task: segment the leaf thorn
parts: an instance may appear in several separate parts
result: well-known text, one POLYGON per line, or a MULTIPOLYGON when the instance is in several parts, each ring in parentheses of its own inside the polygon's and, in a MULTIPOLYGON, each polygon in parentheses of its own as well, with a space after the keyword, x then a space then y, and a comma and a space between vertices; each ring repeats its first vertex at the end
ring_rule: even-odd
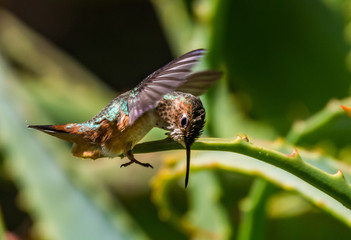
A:
POLYGON ((238 135, 237 136, 235 140, 235 141, 239 141, 242 140, 242 137, 238 135))
POLYGON ((249 142, 249 139, 247 135, 245 134, 243 134, 242 140, 247 141, 245 142, 249 142))
POLYGON ((345 105, 340 105, 341 107, 350 118, 351 118, 351 107, 343 106, 345 105))
POLYGON ((287 155, 288 157, 301 159, 300 155, 297 149, 298 148, 294 148, 293 152, 287 155))
POLYGON ((334 177, 345 180, 345 178, 343 172, 339 169, 337 173, 333 174, 334 177))

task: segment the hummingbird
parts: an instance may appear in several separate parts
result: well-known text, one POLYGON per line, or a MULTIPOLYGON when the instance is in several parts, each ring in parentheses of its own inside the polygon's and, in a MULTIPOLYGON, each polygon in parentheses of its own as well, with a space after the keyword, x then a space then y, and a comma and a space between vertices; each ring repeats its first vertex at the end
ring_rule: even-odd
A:
POLYGON ((203 49, 196 49, 181 56, 149 75, 135 88, 120 95, 111 101, 106 107, 90 120, 82 123, 73 123, 58 125, 29 125, 28 128, 36 129, 48 134, 72 143, 72 154, 77 157, 94 159, 106 157, 126 156, 130 161, 121 165, 121 167, 126 167, 133 163, 152 168, 151 164, 138 161, 134 156, 132 151, 134 146, 154 127, 166 129, 168 137, 181 144, 186 150, 186 167, 185 188, 188 184, 190 165, 190 154, 191 146, 202 133, 205 121, 205 110, 201 101, 198 96, 202 94, 222 76, 221 71, 209 70, 193 72, 192 68, 207 52, 203 49))

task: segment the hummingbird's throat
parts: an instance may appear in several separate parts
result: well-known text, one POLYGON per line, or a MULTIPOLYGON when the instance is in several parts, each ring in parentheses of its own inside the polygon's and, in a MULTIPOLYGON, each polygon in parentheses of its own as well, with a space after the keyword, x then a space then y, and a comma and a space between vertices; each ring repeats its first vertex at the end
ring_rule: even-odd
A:
POLYGON ((169 133, 171 134, 169 134, 171 138, 175 141, 179 142, 180 143, 185 147, 184 135, 182 131, 179 129, 174 129, 169 133))

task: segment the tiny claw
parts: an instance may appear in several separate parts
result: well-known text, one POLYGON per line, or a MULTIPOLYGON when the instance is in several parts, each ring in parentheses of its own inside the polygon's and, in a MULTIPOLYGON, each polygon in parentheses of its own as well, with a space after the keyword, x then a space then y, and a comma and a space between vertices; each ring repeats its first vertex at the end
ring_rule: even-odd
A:
POLYGON ((133 163, 132 161, 131 161, 127 163, 121 164, 120 168, 129 166, 129 165, 133 163))
POLYGON ((133 163, 140 165, 144 167, 149 167, 153 168, 153 166, 151 164, 147 163, 143 163, 135 159, 131 150, 127 151, 125 155, 127 156, 130 161, 130 162, 125 163, 121 165, 121 167, 125 167, 128 166, 133 163))
POLYGON ((147 163, 142 163, 138 161, 131 161, 123 164, 121 164, 120 168, 129 166, 130 164, 135 163, 144 167, 149 167, 153 168, 153 166, 151 164, 147 163))
POLYGON ((143 164, 144 167, 149 167, 153 168, 153 166, 151 164, 147 163, 143 164))
POLYGON ((151 164, 147 163, 143 163, 136 160, 134 161, 130 161, 133 162, 144 167, 149 167, 153 168, 153 166, 151 164))

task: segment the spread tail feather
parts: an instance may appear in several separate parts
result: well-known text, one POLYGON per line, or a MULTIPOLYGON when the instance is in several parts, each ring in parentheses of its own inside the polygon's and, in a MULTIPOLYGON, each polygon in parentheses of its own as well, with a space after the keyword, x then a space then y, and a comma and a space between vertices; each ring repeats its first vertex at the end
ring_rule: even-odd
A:
POLYGON ((80 130, 82 125, 74 123, 75 124, 53 125, 30 125, 26 127, 36 129, 48 134, 56 137, 66 141, 74 143, 72 149, 72 154, 77 157, 96 159, 105 156, 99 152, 101 151, 96 144, 92 143, 86 134, 86 132, 80 130))
POLYGON ((65 124, 61 125, 29 125, 26 127, 34 129, 39 130, 50 135, 57 137, 66 141, 73 142, 77 142, 77 140, 82 138, 82 133, 79 132, 77 124, 65 124))

